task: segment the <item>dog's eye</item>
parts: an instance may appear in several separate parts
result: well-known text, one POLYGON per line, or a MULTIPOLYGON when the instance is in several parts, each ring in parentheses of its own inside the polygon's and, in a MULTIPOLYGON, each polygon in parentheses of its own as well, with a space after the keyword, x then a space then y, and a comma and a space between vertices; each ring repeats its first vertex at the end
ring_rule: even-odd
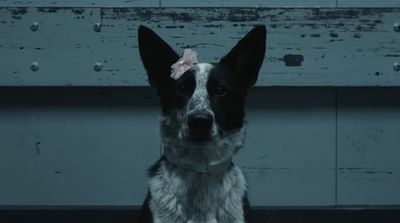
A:
POLYGON ((215 95, 221 97, 226 95, 227 93, 227 91, 225 87, 221 85, 217 85, 214 90, 215 95))
POLYGON ((188 90, 188 88, 183 84, 178 84, 177 87, 177 92, 180 94, 185 94, 188 90))

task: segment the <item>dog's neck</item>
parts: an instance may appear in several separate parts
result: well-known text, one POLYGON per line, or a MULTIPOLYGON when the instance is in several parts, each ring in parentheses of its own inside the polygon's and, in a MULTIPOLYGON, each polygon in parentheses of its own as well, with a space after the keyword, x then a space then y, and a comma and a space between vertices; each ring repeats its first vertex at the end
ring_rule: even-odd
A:
POLYGON ((217 162, 208 164, 209 165, 201 165, 188 162, 181 160, 176 156, 172 153, 171 153, 169 149, 164 149, 164 156, 166 161, 175 166, 182 169, 193 172, 207 174, 213 176, 218 176, 225 172, 232 164, 232 157, 228 157, 227 159, 217 162))
POLYGON ((213 143, 205 144, 186 144, 172 136, 163 136, 161 143, 161 150, 164 156, 164 160, 173 166, 186 171, 196 173, 205 173, 203 175, 218 176, 224 173, 232 164, 233 157, 242 146, 243 145, 244 131, 244 127, 228 133, 225 133, 224 137, 216 139, 213 143))

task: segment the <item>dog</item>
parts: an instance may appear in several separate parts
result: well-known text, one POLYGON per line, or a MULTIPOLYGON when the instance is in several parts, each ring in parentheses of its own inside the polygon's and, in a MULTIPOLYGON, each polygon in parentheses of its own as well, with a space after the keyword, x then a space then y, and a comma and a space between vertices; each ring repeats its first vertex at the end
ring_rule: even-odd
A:
POLYGON ((149 191, 140 211, 138 223, 247 223, 251 222, 250 205, 246 194, 247 188, 245 178, 241 170, 232 162, 232 158, 242 146, 244 141, 244 110, 245 98, 248 88, 255 84, 264 59, 266 47, 266 27, 262 25, 255 27, 249 32, 217 63, 198 63, 197 53, 189 49, 185 49, 182 58, 160 37, 148 27, 140 26, 138 30, 138 38, 139 52, 151 86, 156 87, 161 103, 161 116, 160 120, 161 142, 164 155, 149 169, 149 191))

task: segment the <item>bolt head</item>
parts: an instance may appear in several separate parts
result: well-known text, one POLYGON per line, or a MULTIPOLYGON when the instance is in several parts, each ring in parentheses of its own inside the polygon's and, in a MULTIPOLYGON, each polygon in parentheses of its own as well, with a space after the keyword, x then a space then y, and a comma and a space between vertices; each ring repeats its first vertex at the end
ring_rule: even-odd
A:
POLYGON ((394 62, 393 67, 394 70, 396 71, 400 71, 400 63, 396 62, 394 62))
POLYGON ((30 68, 33 72, 35 72, 39 70, 39 63, 37 62, 32 62, 30 68))
POLYGON ((98 62, 95 62, 94 66, 94 70, 97 72, 101 71, 103 67, 102 63, 98 62))
POLYGON ((39 23, 37 22, 32 22, 30 28, 30 30, 34 32, 38 31, 39 27, 39 23))
POLYGON ((394 31, 396 32, 400 32, 400 23, 395 23, 393 26, 394 31))
POLYGON ((101 32, 101 23, 97 23, 93 26, 93 30, 96 32, 101 32))

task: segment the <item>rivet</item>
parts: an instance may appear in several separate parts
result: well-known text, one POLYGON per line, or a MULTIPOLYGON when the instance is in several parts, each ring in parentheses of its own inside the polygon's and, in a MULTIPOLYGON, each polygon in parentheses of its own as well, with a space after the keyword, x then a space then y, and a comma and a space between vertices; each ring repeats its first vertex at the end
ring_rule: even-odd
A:
POLYGON ((37 62, 32 62, 30 68, 31 70, 35 72, 39 70, 39 63, 37 62))
POLYGON ((396 32, 400 32, 400 22, 399 24, 398 22, 394 24, 393 27, 394 31, 396 32))
POLYGON ((400 71, 400 63, 396 62, 394 62, 393 65, 393 69, 396 71, 400 71))
POLYGON ((96 23, 93 27, 93 28, 95 32, 101 32, 101 23, 96 23))
POLYGON ((30 24, 32 25, 30 27, 31 31, 36 32, 39 28, 39 23, 38 22, 34 22, 30 24))
POLYGON ((103 67, 102 63, 98 62, 95 62, 94 66, 94 70, 97 72, 101 71, 103 67))

